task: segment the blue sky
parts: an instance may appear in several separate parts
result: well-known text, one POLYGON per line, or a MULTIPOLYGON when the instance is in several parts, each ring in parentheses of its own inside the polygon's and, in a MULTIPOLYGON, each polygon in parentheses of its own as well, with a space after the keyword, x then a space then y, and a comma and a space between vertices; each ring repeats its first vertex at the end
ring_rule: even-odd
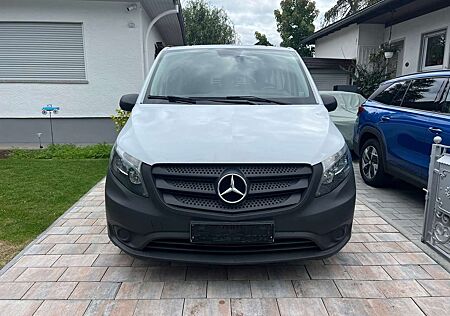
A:
MULTIPOLYGON (((266 34, 269 40, 272 44, 279 45, 281 40, 276 29, 276 24, 273 12, 274 10, 279 8, 280 0, 209 0, 210 3, 215 6, 224 8, 228 13, 235 25, 236 31, 238 32, 240 40, 242 44, 254 44, 255 40, 253 32, 258 31, 266 34)), ((320 21, 324 13, 337 2, 334 0, 316 0, 316 6, 319 10, 320 14, 315 24, 316 24, 316 30, 320 24, 320 21)), ((182 4, 186 2, 186 0, 182 0, 182 4)))

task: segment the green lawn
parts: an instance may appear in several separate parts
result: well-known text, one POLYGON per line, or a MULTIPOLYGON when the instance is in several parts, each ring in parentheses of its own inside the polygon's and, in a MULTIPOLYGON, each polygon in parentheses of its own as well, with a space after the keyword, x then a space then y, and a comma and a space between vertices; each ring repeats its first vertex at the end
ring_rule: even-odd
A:
POLYGON ((13 256, 50 225, 56 219, 82 196, 96 183, 106 175, 108 159, 24 159, 12 158, 0 159, 0 268, 10 260, 13 256))

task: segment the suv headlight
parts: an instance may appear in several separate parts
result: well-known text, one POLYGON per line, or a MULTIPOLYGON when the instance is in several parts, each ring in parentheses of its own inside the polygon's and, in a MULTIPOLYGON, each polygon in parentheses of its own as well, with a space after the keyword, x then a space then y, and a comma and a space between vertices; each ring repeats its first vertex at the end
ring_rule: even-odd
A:
POLYGON ((340 151, 328 158, 322 162, 323 172, 319 187, 316 196, 321 196, 326 194, 330 192, 336 188, 348 175, 351 170, 351 165, 352 161, 350 152, 346 144, 340 151))
POLYGON ((134 193, 143 196, 147 197, 148 193, 145 187, 141 173, 141 166, 142 162, 120 149, 118 146, 114 146, 111 156, 110 163, 110 168, 115 177, 127 188, 134 193))

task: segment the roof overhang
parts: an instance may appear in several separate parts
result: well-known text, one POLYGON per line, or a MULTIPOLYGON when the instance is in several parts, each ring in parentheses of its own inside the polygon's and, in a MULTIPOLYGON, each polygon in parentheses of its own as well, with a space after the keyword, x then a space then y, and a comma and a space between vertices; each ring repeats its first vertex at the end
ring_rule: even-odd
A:
POLYGON ((164 41, 166 45, 175 46, 184 45, 185 43, 184 20, 183 20, 181 4, 179 0, 140 0, 144 9, 145 9, 150 18, 153 19, 160 14, 164 12, 169 10, 173 10, 178 4, 179 8, 179 14, 171 14, 161 18, 155 25, 164 41))
POLYGON ((450 0, 383 0, 356 13, 319 30, 302 41, 303 44, 314 44, 316 40, 353 24, 383 24, 386 26, 394 25, 413 18, 430 13, 437 10, 450 6, 450 0))

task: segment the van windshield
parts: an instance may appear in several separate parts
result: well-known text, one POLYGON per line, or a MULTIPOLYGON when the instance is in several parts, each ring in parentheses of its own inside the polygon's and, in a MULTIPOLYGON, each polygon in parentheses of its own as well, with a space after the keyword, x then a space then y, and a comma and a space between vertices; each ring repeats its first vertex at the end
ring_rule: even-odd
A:
POLYGON ((258 104, 270 103, 289 104, 318 104, 315 98, 298 56, 295 52, 265 49, 237 48, 200 48, 198 49, 164 51, 153 73, 147 93, 146 103, 161 102, 162 97, 172 96, 171 100, 177 100, 172 97, 189 98, 196 101, 221 100, 236 100, 249 99, 258 104))

